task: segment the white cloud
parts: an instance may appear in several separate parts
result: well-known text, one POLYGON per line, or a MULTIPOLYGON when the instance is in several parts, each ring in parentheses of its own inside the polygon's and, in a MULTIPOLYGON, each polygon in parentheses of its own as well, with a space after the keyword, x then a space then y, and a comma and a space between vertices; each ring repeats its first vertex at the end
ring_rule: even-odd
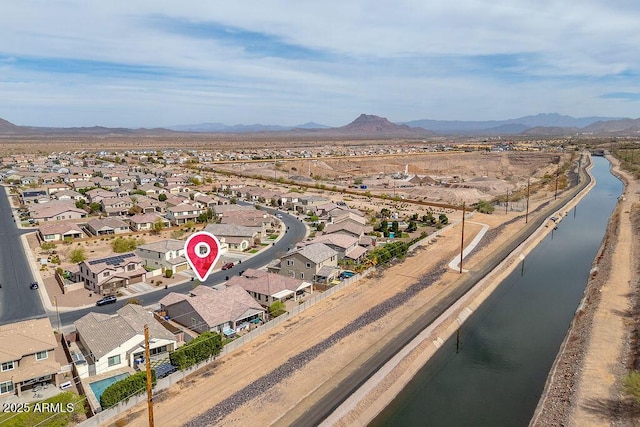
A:
POLYGON ((640 70, 638 54, 640 6, 633 2, 584 1, 578 4, 558 0, 532 1, 461 0, 457 2, 330 0, 322 2, 258 1, 231 2, 173 1, 136 1, 120 4, 98 1, 49 2, 5 0, 0 20, 0 117, 29 125, 104 125, 151 126, 207 121, 295 124, 311 120, 341 126, 361 112, 385 115, 398 121, 422 118, 461 119, 500 119, 525 114, 556 111, 574 115, 639 115, 633 104, 620 99, 599 97, 606 92, 631 92, 640 70), (189 29, 189 24, 235 29, 250 36, 264 34, 264 42, 275 50, 288 48, 311 52, 306 59, 261 55, 232 37, 224 39, 197 34, 170 30, 167 24, 173 22, 189 29), (29 115, 29 110, 50 113, 29 115))

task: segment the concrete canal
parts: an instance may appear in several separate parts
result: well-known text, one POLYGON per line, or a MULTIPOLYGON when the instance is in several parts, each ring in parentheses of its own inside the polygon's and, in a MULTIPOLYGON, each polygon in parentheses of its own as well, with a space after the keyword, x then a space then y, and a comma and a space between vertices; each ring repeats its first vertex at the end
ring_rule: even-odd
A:
POLYGON ((458 353, 455 335, 445 343, 439 351, 386 409, 371 424, 375 426, 527 426, 544 387, 546 378, 583 294, 592 264, 602 241, 609 218, 622 191, 622 183, 609 172, 609 162, 601 157, 594 157, 591 173, 596 180, 596 185, 560 223, 557 230, 545 237, 526 259, 523 272, 519 267, 507 277, 477 311, 462 325, 458 353))

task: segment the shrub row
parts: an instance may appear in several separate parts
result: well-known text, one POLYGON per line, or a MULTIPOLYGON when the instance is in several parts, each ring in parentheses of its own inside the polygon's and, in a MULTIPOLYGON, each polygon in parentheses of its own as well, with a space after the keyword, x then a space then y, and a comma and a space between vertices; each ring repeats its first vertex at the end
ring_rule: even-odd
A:
MULTIPOLYGON (((130 398, 145 391, 146 389, 146 372, 142 371, 130 376, 111 385, 106 388, 100 398, 100 404, 103 409, 106 409, 117 404, 122 401, 126 401, 130 398)), ((156 380, 155 370, 152 369, 152 382, 155 386, 156 380)))
POLYGON ((187 344, 170 353, 170 363, 179 369, 185 369, 199 362, 207 359, 213 355, 218 355, 222 348, 222 340, 219 334, 207 331, 203 333, 198 337, 187 344))

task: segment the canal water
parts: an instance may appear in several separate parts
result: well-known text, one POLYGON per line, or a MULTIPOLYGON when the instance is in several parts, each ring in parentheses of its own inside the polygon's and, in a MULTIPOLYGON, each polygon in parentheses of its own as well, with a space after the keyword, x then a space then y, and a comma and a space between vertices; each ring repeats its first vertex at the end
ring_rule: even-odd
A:
POLYGON ((544 387, 546 378, 580 301, 595 257, 602 241, 608 220, 622 191, 622 183, 609 172, 609 162, 601 157, 593 157, 594 166, 591 171, 596 180, 596 185, 562 221, 557 230, 550 234, 531 252, 524 262, 524 271, 519 267, 501 283, 497 289, 467 321, 461 328, 459 352, 456 354, 456 336, 450 338, 388 407, 372 422, 372 426, 528 426, 544 387))

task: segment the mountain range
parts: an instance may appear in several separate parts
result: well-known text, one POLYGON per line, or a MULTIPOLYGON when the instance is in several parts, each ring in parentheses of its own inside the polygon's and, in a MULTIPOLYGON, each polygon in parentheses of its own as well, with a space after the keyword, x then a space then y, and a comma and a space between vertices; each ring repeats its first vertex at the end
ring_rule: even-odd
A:
POLYGON ((640 133, 640 119, 635 119, 612 117, 590 117, 576 118, 569 116, 552 113, 532 115, 514 119, 485 121, 468 121, 416 120, 403 123, 393 123, 385 118, 373 115, 362 114, 351 123, 340 127, 330 127, 312 122, 305 123, 297 126, 264 125, 260 124, 246 125, 242 124, 228 125, 221 123, 209 123, 169 126, 164 128, 146 129, 112 128, 98 126, 66 128, 18 126, 0 118, 0 135, 65 135, 69 134, 84 135, 122 135, 186 133, 235 133, 301 137, 305 136, 335 138, 342 137, 365 138, 419 138, 440 135, 512 135, 535 136, 564 136, 580 134, 599 135, 635 135, 640 133))

